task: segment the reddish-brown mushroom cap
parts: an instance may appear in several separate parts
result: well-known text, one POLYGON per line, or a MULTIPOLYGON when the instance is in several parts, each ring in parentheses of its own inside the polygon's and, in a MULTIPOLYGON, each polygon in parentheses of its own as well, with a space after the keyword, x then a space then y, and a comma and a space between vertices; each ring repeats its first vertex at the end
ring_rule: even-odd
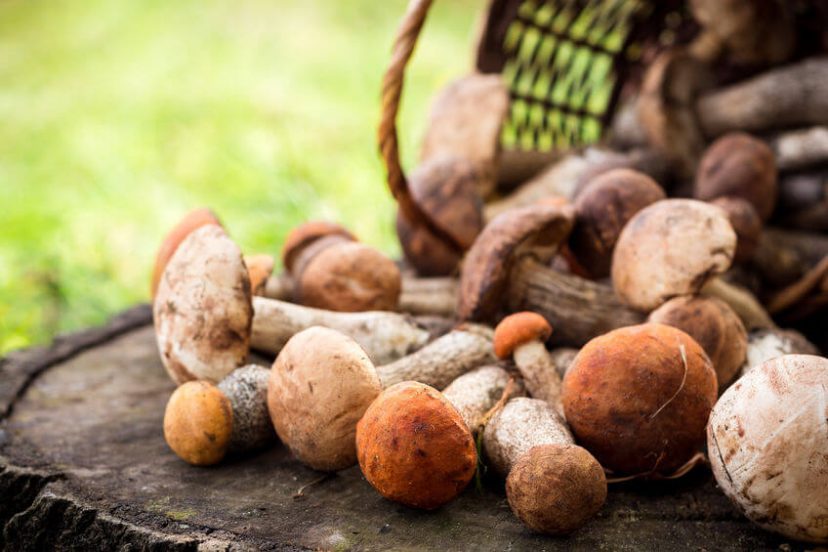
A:
POLYGON ((316 240, 327 236, 336 235, 348 240, 357 241, 353 234, 339 224, 323 221, 309 221, 296 227, 289 233, 285 239, 282 250, 282 256, 283 264, 286 270, 292 271, 294 267, 294 263, 302 250, 316 240))
POLYGON ((542 315, 532 312, 520 312, 505 317, 498 325, 495 330, 493 343, 495 355, 502 360, 510 357, 515 349, 524 344, 534 341, 545 342, 550 336, 553 330, 551 326, 542 315))
POLYGON ((607 493, 607 482, 603 469, 596 459, 584 448, 571 444, 540 445, 531 449, 518 460, 506 479, 506 491, 509 504, 516 516, 529 528, 538 532, 553 535, 566 535, 581 527, 597 513, 606 501, 607 493))
POLYGON ((700 161, 695 184, 695 197, 704 200, 710 200, 724 196, 742 197, 752 204, 763 221, 768 219, 772 213, 776 204, 777 194, 777 170, 774 154, 766 143, 745 133, 736 132, 724 135, 709 146, 700 161))
POLYGON ((165 237, 158 251, 152 275, 151 284, 151 294, 154 299, 162 275, 167 264, 177 249, 180 244, 190 233, 204 225, 212 224, 222 226, 221 223, 213 211, 207 208, 200 208, 188 212, 165 237))
POLYGON ((219 462, 227 451, 231 441, 233 422, 231 403, 215 385, 204 381, 191 381, 180 386, 174 391, 167 404, 164 417, 164 434, 166 442, 176 455, 188 463, 195 465, 211 465, 219 462))
POLYGON ((546 203, 508 210, 492 220, 478 237, 466 256, 461 274, 458 317, 463 320, 484 320, 493 316, 500 307, 499 302, 506 286, 513 259, 524 250, 531 250, 535 256, 549 260, 557 251, 570 232, 574 219, 574 208, 570 205, 551 205, 546 203))
POLYGON ((402 382, 388 388, 373 402, 357 425, 356 437, 357 455, 361 470, 370 484, 385 498, 416 508, 433 509, 451 501, 466 487, 476 471, 477 455, 472 434, 460 414, 437 389, 415 382, 402 382))
POLYGON ((669 326, 651 323, 617 329, 590 341, 581 350, 564 378, 562 400, 566 416, 577 442, 589 450, 604 467, 613 471, 629 474, 672 473, 691 458, 703 441, 708 417, 717 397, 717 380, 711 362, 702 348, 685 332, 669 326))

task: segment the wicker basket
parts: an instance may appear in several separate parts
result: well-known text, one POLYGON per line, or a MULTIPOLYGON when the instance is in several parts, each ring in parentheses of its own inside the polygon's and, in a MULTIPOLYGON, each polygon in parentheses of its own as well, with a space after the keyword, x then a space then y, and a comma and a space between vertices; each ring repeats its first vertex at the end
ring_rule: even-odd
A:
MULTIPOLYGON (((636 89, 644 66, 664 47, 689 41, 697 30, 682 0, 491 0, 477 50, 476 68, 482 73, 501 73, 511 95, 510 112, 501 136, 500 181, 520 180, 564 150, 597 142, 604 135, 622 97, 636 89)), ((427 220, 409 196, 405 174, 400 164, 396 123, 406 67, 433 0, 412 0, 397 32, 390 63, 383 79, 381 123, 379 129, 379 145, 387 171, 389 187, 407 219, 425 224, 438 236, 444 237, 442 232, 427 220)))

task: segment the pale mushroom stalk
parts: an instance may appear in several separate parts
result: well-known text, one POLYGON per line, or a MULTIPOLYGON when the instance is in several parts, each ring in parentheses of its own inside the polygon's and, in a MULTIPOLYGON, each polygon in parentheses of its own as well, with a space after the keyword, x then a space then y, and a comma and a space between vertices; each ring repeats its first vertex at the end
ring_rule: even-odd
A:
POLYGON ((292 280, 286 272, 278 275, 269 277, 265 282, 262 291, 260 295, 267 298, 285 301, 290 301, 294 293, 294 285, 292 280))
POLYGON ((492 350, 493 332, 489 327, 473 324, 465 324, 412 353, 392 363, 377 367, 377 371, 384 388, 405 381, 414 380, 442 390, 457 377, 472 369, 495 360, 492 350))
POLYGON ((260 297, 253 297, 254 314, 250 341, 252 348, 274 354, 278 353, 292 336, 312 326, 322 326, 337 330, 351 337, 365 349, 371 359, 378 364, 384 364, 400 358, 420 348, 430 340, 430 333, 410 317, 397 313, 381 311, 373 311, 354 313, 342 313, 301 306, 286 302, 260 297))
POLYGON ((230 402, 233 414, 233 424, 228 453, 242 453, 262 448, 276 439, 276 434, 268 413, 267 404, 267 388, 270 370, 259 365, 247 365, 234 371, 220 382, 217 387, 226 396, 230 402))
MULTIPOLYGON (((442 391, 443 395, 458 411, 472 432, 476 433, 485 416, 503 397, 509 383, 512 379, 507 371, 497 366, 483 366, 458 377, 442 391)), ((509 397, 523 396, 523 390, 515 383, 509 397)))
POLYGON ((813 127, 779 133, 770 140, 770 145, 775 155, 777 167, 783 171, 799 170, 823 164, 828 160, 828 126, 815 126, 813 127))
POLYGON ((397 309, 402 312, 417 315, 433 315, 453 317, 456 312, 458 285, 457 279, 449 277, 416 278, 408 277, 402 279, 402 289, 397 309))
POLYGON ((729 283, 720 277, 710 279, 701 289, 700 294, 717 298, 728 304, 733 311, 738 315, 747 330, 763 328, 776 328, 775 324, 766 310, 754 295, 744 288, 729 283))

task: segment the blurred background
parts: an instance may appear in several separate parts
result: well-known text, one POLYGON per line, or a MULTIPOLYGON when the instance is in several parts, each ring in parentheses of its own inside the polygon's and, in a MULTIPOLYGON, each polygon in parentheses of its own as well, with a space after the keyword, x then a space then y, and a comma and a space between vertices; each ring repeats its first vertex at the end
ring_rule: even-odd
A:
MULTIPOLYGON (((308 219, 331 219, 345 224, 364 241, 398 256, 393 224, 394 204, 387 191, 375 141, 381 75, 387 63, 394 32, 407 0, 294 0, 60 1, 41 3, 8 0, 0 3, 0 258, 0 353, 48 340, 56 334, 100 323, 119 310, 148 299, 150 268, 163 235, 188 209, 211 206, 246 253, 278 253, 283 238, 294 225, 308 219)), ((481 2, 472 0, 435 2, 407 78, 400 130, 405 166, 412 166, 425 125, 430 96, 448 81, 469 71, 481 2)))

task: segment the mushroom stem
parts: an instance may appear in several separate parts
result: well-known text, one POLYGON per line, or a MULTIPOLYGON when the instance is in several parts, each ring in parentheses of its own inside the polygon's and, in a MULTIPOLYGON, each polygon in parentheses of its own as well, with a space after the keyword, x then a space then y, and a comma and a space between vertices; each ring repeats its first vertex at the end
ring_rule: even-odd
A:
POLYGON ((708 281, 701 290, 701 294, 717 298, 727 303, 740 318, 748 331, 761 328, 776 328, 775 324, 766 310, 751 292, 745 289, 727 282, 719 276, 708 281))
POLYGON ((774 152, 778 169, 784 171, 801 170, 812 166, 825 164, 828 159, 828 126, 815 126, 810 128, 800 129, 781 133, 773 138, 770 142, 771 147, 774 152))
MULTIPOLYGON (((473 433, 477 431, 484 417, 501 399, 511 378, 508 372, 497 366, 483 366, 458 377, 447 387, 443 391, 443 395, 457 410, 473 433)), ((516 388, 511 392, 511 396, 518 396, 523 394, 521 389, 516 388)))
POLYGON ((294 284, 292 278, 285 272, 275 276, 270 276, 266 281, 260 294, 263 297, 283 301, 289 301, 293 298, 294 292, 294 284))
POLYGON ((828 97, 823 93, 825 84, 828 80, 828 57, 817 57, 769 71, 751 79, 726 87, 714 90, 701 96, 696 102, 696 113, 702 131, 708 137, 715 137, 730 131, 758 132, 769 129, 820 124, 828 124, 828 97))
POLYGON ((373 311, 354 313, 340 313, 296 305, 281 301, 259 297, 253 297, 254 312, 250 345, 255 349, 274 354, 278 353, 289 339, 298 332, 313 326, 323 326, 337 330, 351 337, 363 347, 374 363, 381 364, 396 360, 425 345, 430 337, 430 333, 410 317, 396 313, 381 311, 373 311))
POLYGON ((228 453, 241 453, 258 449, 275 440, 276 434, 268 412, 267 403, 267 389, 270 370, 258 365, 248 365, 234 371, 220 382, 217 387, 229 400, 232 410, 232 429, 228 453))
POLYGON ((440 390, 446 387, 456 378, 472 369, 495 360, 492 350, 493 332, 489 327, 473 324, 465 324, 437 339, 413 353, 376 369, 384 388, 405 381, 413 380, 436 388, 440 390))
POLYGON ((541 341, 535 340, 519 346, 513 351, 513 358, 515 363, 524 379, 527 389, 532 397, 546 402, 555 408, 563 416, 560 398, 562 383, 555 364, 545 346, 541 341))
POLYGON ((525 256, 515 261, 505 299, 511 312, 524 310, 533 311, 543 316, 556 329, 552 339, 559 343, 576 346, 582 345, 594 337, 620 327, 641 324, 646 315, 623 304, 616 296, 612 288, 607 285, 556 271, 541 264, 530 256, 525 256))
POLYGON ((560 378, 564 378, 575 357, 576 357, 580 350, 572 347, 560 347, 550 351, 549 354, 551 359, 560 378))
POLYGON ((398 311, 416 315, 434 315, 452 317, 456 314, 458 291, 458 282, 456 278, 448 277, 435 277, 431 278, 404 278, 402 282, 402 290, 398 305, 398 311))

